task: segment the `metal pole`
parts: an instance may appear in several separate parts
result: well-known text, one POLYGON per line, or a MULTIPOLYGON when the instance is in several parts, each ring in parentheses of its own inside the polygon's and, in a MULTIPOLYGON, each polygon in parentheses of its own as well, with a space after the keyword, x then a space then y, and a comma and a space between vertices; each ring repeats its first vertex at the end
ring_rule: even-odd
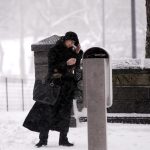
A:
POLYGON ((132 58, 137 58, 137 54, 136 41, 136 15, 135 4, 135 0, 131 0, 131 23, 132 37, 132 58))
POLYGON ((102 0, 102 41, 103 39, 102 44, 104 48, 105 46, 105 0, 102 0))
POLYGON ((8 83, 7 76, 5 80, 6 86, 6 106, 7 112, 9 110, 8 101, 8 83))
POLYGON ((24 46, 24 9, 23 5, 24 7, 23 0, 20 0, 20 67, 21 77, 24 77, 25 75, 25 61, 24 46))
POLYGON ((24 85, 23 79, 21 79, 22 91, 22 109, 24 112, 24 88, 23 83, 24 85))
POLYGON ((87 108, 88 124, 88 150, 107 150, 107 142, 106 115, 106 90, 108 90, 105 85, 106 77, 105 73, 106 61, 103 59, 97 60, 99 59, 84 59, 83 65, 84 71, 83 69, 84 88, 84 101, 88 102, 87 103, 88 109, 87 108))

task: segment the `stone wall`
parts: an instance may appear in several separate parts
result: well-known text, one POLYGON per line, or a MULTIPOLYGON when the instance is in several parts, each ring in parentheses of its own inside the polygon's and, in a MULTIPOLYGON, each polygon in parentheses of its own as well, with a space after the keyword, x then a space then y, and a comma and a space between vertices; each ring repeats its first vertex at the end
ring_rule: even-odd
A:
POLYGON ((108 110, 108 112, 113 113, 150 113, 150 69, 142 69, 138 68, 140 69, 113 69, 113 105, 108 110))

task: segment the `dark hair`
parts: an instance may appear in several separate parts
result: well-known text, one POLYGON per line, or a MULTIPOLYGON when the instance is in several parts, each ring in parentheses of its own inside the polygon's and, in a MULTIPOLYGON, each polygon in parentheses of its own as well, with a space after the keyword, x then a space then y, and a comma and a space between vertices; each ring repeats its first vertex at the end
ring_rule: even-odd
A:
POLYGON ((77 34, 74 32, 70 31, 66 33, 64 37, 64 40, 71 40, 75 41, 75 43, 76 47, 79 43, 79 40, 77 34))

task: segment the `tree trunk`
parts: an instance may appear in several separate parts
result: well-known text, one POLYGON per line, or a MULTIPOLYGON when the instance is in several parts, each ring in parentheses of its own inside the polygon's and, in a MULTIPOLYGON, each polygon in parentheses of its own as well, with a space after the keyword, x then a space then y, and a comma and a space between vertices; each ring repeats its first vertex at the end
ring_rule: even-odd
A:
POLYGON ((150 0, 146 0, 146 7, 147 21, 147 27, 146 40, 146 58, 150 58, 150 0))

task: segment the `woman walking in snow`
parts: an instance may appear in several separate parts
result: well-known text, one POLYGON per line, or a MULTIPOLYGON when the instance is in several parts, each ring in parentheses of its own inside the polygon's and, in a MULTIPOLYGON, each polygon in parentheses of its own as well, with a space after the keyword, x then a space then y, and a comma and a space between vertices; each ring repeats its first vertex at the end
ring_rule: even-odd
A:
POLYGON ((80 61, 82 57, 83 53, 83 52, 80 48, 80 46, 77 34, 73 32, 68 32, 63 36, 62 36, 59 41, 55 44, 55 46, 50 49, 48 55, 48 78, 47 82, 49 82, 54 75, 57 74, 62 75, 58 78, 54 79, 54 83, 62 87, 61 88, 61 89, 59 97, 57 101, 54 106, 49 105, 38 102, 35 103, 27 116, 23 124, 23 126, 27 128, 32 131, 39 132, 39 142, 35 146, 40 147, 47 144, 49 130, 54 130, 60 132, 59 143, 59 145, 68 146, 73 146, 73 144, 69 142, 67 136, 69 129, 69 125, 70 121, 71 113, 73 98, 73 94, 76 87, 77 82, 75 79, 74 73, 73 73, 75 68, 79 68, 80 66, 80 61))

